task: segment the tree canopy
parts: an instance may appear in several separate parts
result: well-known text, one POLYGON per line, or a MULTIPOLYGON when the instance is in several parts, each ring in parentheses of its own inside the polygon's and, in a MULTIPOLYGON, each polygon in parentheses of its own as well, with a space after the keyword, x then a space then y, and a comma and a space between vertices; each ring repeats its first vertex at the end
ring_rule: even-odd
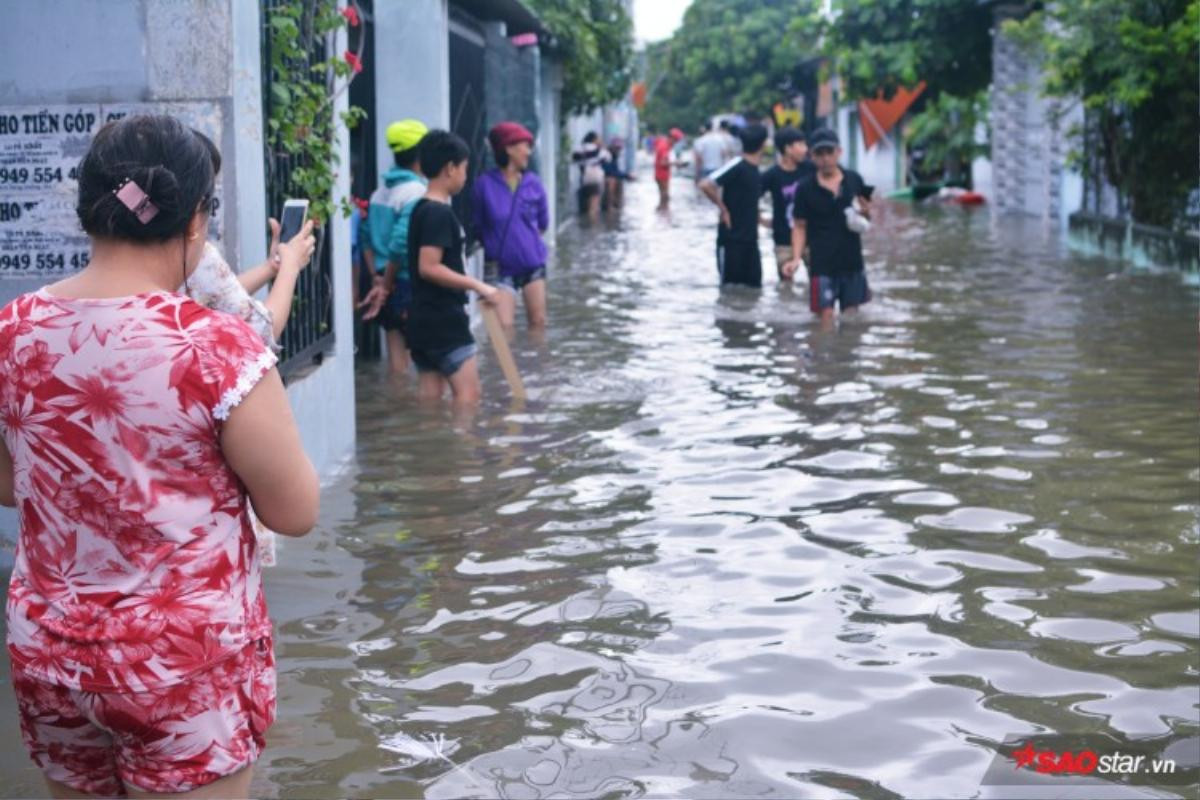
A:
POLYGON ((754 112, 766 114, 774 103, 782 101, 795 91, 794 79, 798 64, 816 54, 816 40, 805 28, 787 36, 790 24, 799 16, 813 15, 818 4, 813 0, 695 0, 683 15, 681 26, 669 40, 650 46, 647 53, 647 81, 649 89, 645 118, 651 126, 659 129, 675 125, 692 128, 711 115, 724 112, 754 112))
POLYGON ((564 62, 563 106, 566 112, 583 112, 621 99, 629 91, 632 76, 633 26, 625 5, 621 0, 525 0, 556 39, 564 62))
POLYGON ((872 98, 881 90, 889 97, 898 87, 913 87, 924 80, 931 100, 944 92, 960 98, 972 97, 989 86, 992 76, 992 12, 990 5, 972 0, 834 0, 831 18, 800 17, 793 21, 792 30, 805 31, 816 25, 823 39, 823 51, 842 83, 842 96, 848 99, 872 98))

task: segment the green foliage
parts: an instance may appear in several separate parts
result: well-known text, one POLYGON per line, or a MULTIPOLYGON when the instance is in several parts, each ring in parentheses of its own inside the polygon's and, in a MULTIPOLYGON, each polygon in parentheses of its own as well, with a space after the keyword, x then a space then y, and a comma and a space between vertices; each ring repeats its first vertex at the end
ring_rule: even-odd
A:
MULTIPOLYGON (((645 53, 645 71, 648 89, 647 103, 641 114, 641 120, 649 130, 664 131, 676 125, 686 130, 694 130, 713 113, 713 109, 698 105, 691 87, 681 77, 681 68, 672 48, 672 39, 648 44, 645 53)), ((726 108, 724 103, 719 108, 726 108)))
POLYGON ((888 97, 899 87, 913 87, 920 81, 926 81, 931 98, 946 93, 962 98, 974 97, 992 83, 992 4, 967 0, 834 0, 832 19, 800 18, 793 23, 794 29, 809 30, 815 25, 823 35, 823 51, 841 80, 843 97, 850 99, 873 98, 881 88, 888 97))
POLYGON ((905 130, 911 146, 924 148, 926 164, 935 166, 951 184, 971 186, 970 165, 974 158, 989 154, 990 144, 976 142, 976 130, 980 122, 986 123, 988 115, 988 93, 985 89, 966 99, 946 93, 927 103, 923 109, 909 118, 905 130))
MULTIPOLYGON (((332 40, 332 33, 350 23, 335 0, 291 0, 272 9, 267 19, 271 63, 269 76, 270 114, 267 120, 267 145, 272 156, 268 164, 286 161, 293 165, 287 190, 288 195, 310 199, 310 216, 321 221, 331 219, 334 208, 332 193, 339 156, 334 147, 336 127, 334 101, 338 93, 346 89, 356 71, 345 55, 337 54, 318 62, 310 62, 310 54, 332 40)), ((348 128, 354 127, 367 113, 352 105, 341 117, 340 122, 348 128)), ((344 215, 351 213, 347 201, 343 199, 341 209, 344 215)))
POLYGON ((649 94, 644 116, 651 128, 662 130, 675 125, 692 129, 715 113, 732 112, 767 114, 774 103, 787 99, 795 90, 793 79, 800 63, 816 53, 815 27, 789 29, 798 18, 811 18, 819 4, 814 0, 695 0, 685 13, 680 27, 669 41, 652 45, 647 51, 647 79, 649 94))
POLYGON ((1200 102, 1200 0, 1060 0, 1019 22, 1007 22, 1004 30, 1043 54, 1046 78, 1044 89, 1049 96, 1081 98, 1088 118, 1088 149, 1095 158, 1079 159, 1087 170, 1095 159, 1104 177, 1128 198, 1135 221, 1164 226, 1196 223, 1187 219, 1188 196, 1200 183, 1200 158, 1197 151, 1200 129, 1197 107, 1200 102))
POLYGON ((585 112, 623 98, 630 88, 633 47, 633 24, 622 0, 526 0, 529 6, 555 38, 564 61, 563 109, 566 113, 585 112))

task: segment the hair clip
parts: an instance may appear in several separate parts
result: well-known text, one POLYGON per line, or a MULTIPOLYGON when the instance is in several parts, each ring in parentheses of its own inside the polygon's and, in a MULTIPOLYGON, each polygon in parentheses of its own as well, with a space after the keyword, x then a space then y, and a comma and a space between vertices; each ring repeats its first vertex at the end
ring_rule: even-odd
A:
POLYGON ((144 190, 132 179, 126 178, 119 188, 114 191, 115 196, 135 215, 142 224, 148 223, 159 213, 159 209, 150 199, 144 190))

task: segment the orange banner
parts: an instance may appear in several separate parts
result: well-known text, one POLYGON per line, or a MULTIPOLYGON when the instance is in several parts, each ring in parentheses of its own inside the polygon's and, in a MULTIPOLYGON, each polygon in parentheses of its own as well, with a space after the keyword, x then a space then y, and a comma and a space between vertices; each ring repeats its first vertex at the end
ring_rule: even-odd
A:
POLYGON ((899 88, 891 100, 884 100, 881 91, 874 100, 859 100, 858 105, 860 122, 866 151, 870 149, 888 134, 927 87, 923 80, 912 90, 899 88))

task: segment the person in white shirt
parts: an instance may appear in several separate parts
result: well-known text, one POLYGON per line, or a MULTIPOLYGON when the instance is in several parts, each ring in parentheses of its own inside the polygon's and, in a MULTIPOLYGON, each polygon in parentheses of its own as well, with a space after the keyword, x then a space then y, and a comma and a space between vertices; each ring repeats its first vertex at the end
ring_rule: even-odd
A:
POLYGON ((705 124, 701 126, 702 135, 693 143, 696 165, 696 179, 697 183, 710 175, 722 166, 728 160, 725 143, 720 134, 711 129, 709 125, 705 124))

